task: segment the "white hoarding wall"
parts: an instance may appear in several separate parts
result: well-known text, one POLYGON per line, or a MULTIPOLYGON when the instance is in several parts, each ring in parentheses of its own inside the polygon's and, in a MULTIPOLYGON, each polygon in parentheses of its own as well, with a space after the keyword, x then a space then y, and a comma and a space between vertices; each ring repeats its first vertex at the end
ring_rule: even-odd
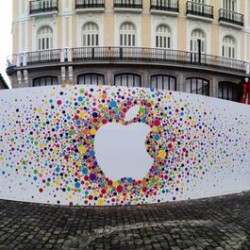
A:
POLYGON ((70 85, 0 91, 0 198, 14 200, 58 204, 81 205, 122 205, 152 203, 199 198, 239 192, 250 189, 250 108, 246 105, 202 96, 176 92, 166 92, 149 89, 100 86, 74 86, 70 85))

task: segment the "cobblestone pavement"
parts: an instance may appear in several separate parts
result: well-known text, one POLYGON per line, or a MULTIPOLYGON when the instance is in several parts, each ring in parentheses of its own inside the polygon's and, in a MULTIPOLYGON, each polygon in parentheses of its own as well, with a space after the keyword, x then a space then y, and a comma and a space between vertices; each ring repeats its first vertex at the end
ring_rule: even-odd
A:
POLYGON ((171 249, 175 250, 182 249, 205 249, 209 250, 236 249, 250 249, 250 191, 238 194, 206 199, 151 205, 123 207, 67 207, 16 202, 0 200, 0 250, 7 250, 13 249, 17 250, 54 249, 70 250, 101 249, 113 249, 117 250, 128 249, 171 249))

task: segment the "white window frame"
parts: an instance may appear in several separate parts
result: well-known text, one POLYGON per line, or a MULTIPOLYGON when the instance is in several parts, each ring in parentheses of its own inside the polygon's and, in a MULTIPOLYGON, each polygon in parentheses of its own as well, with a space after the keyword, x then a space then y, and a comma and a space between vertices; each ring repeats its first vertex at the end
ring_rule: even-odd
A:
POLYGON ((124 47, 135 47, 137 43, 137 41, 136 26, 131 22, 125 22, 120 25, 119 36, 119 46, 124 47))
POLYGON ((222 42, 222 57, 233 59, 236 59, 237 57, 236 50, 237 52, 237 43, 235 39, 233 39, 235 38, 229 35, 227 35, 223 37, 222 42))
POLYGON ((156 29, 155 42, 155 47, 158 48, 168 49, 172 48, 171 33, 170 29, 167 25, 163 24, 159 24, 156 29))
POLYGON ((190 42, 190 52, 193 52, 198 53, 198 40, 202 41, 201 42, 201 53, 206 53, 206 39, 205 34, 202 30, 198 29, 194 29, 191 33, 190 42))
POLYGON ((36 47, 38 51, 49 50, 53 49, 53 30, 50 26, 46 25, 40 27, 37 32, 37 40, 36 38, 37 45, 36 47))
POLYGON ((84 24, 82 28, 82 32, 81 36, 82 38, 81 45, 84 47, 96 47, 100 45, 100 41, 99 26, 94 22, 88 22, 84 24))

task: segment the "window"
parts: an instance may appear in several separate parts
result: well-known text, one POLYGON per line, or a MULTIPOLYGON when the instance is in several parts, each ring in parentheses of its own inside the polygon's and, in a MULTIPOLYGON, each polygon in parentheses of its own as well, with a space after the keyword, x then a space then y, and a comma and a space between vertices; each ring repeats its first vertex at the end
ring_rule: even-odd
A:
POLYGON ((58 84, 58 78, 53 76, 46 76, 42 77, 36 78, 33 80, 33 87, 41 86, 45 86, 56 85, 58 84))
POLYGON ((159 25, 156 30, 156 38, 155 45, 156 43, 156 48, 170 48, 171 46, 170 29, 165 25, 159 25))
POLYGON ((204 11, 204 7, 203 5, 205 4, 205 0, 192 0, 192 3, 191 8, 194 12, 198 12, 203 13, 204 11))
POLYGON ((37 33, 37 49, 40 50, 45 50, 52 49, 53 47, 53 30, 48 26, 44 26, 40 28, 37 33))
POLYGON ((104 85, 105 81, 104 80, 104 75, 100 74, 90 73, 86 73, 88 74, 83 74, 79 76, 78 77, 77 84, 90 85, 104 85))
POLYGON ((205 53, 206 52, 205 43, 205 37, 204 32, 198 29, 196 29, 192 31, 191 35, 190 46, 190 50, 191 52, 195 52, 198 53, 199 51, 199 43, 200 45, 201 53, 205 53))
POLYGON ((223 0, 223 9, 229 10, 230 11, 235 12, 236 6, 236 0, 223 0))
POLYGON ((222 99, 234 101, 239 101, 239 85, 235 84, 237 83, 227 82, 219 82, 219 90, 218 97, 222 99))
POLYGON ((127 73, 123 73, 125 74, 119 74, 115 75, 114 82, 115 86, 119 86, 136 87, 140 87, 141 85, 141 79, 140 75, 127 73))
POLYGON ((132 23, 128 22, 124 23, 120 26, 120 46, 129 47, 134 47, 136 44, 136 31, 135 27, 132 23))
POLYGON ((232 58, 236 58, 236 43, 233 37, 229 36, 225 36, 223 39, 222 50, 222 55, 223 57, 232 58))
POLYGON ((91 22, 92 23, 87 23, 83 26, 82 33, 82 46, 87 47, 99 46, 99 29, 97 25, 96 24, 91 22))
POLYGON ((205 37, 204 32, 198 29, 194 29, 191 34, 190 47, 190 58, 191 62, 200 63, 202 59, 201 54, 206 52, 205 43, 205 37))
POLYGON ((161 90, 171 90, 175 91, 176 89, 176 78, 168 75, 152 75, 151 78, 150 87, 161 90))
POLYGON ((203 95, 209 96, 209 81, 201 78, 187 78, 186 81, 186 92, 191 93, 203 95))

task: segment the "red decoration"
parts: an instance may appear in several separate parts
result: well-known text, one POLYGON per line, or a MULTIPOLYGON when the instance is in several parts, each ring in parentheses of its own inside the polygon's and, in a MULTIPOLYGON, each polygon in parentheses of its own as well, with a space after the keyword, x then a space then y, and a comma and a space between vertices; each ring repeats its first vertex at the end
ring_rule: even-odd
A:
POLYGON ((240 101, 241 103, 248 104, 250 105, 250 83, 249 81, 247 82, 243 82, 242 85, 242 95, 240 101))

